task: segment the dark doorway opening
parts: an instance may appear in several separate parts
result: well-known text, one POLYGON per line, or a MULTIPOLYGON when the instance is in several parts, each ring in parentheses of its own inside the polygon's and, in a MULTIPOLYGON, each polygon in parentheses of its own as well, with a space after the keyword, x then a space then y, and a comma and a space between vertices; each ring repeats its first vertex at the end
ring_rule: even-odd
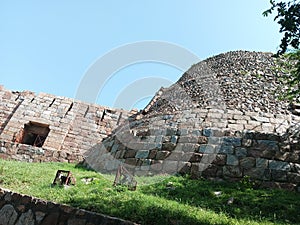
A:
POLYGON ((30 145, 38 147, 42 147, 47 137, 49 132, 50 132, 49 125, 35 122, 29 122, 29 123, 24 125, 24 129, 21 132, 21 138, 20 142, 24 144, 30 145))

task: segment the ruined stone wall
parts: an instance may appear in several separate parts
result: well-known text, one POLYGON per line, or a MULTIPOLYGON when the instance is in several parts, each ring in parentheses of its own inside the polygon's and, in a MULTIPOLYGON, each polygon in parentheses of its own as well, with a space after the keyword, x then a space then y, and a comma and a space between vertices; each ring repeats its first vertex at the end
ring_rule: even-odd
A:
POLYGON ((46 201, 28 196, 15 193, 11 192, 7 190, 0 189, 0 224, 7 225, 64 225, 97 225, 101 224, 106 225, 133 225, 134 223, 113 217, 110 217, 102 214, 90 212, 85 210, 77 209, 66 205, 62 205, 46 201))
POLYGON ((248 112, 244 113, 236 110, 204 109, 193 109, 166 115, 162 114, 151 117, 145 117, 134 121, 121 128, 113 135, 109 137, 96 147, 86 159, 86 163, 93 168, 102 172, 115 172, 119 165, 123 165, 137 175, 172 174, 178 173, 189 174, 196 178, 203 177, 218 179, 238 180, 246 176, 258 181, 262 185, 273 187, 282 187, 292 189, 300 188, 300 157, 299 124, 300 120, 298 116, 290 115, 248 112))
POLYGON ((119 109, 114 109, 93 104, 84 103, 70 98, 60 97, 42 93, 36 95, 30 92, 13 92, 6 90, 2 87, 0 91, 0 124, 0 157, 5 158, 12 158, 29 161, 54 161, 77 162, 82 160, 85 153, 94 145, 107 136, 130 115, 134 113, 119 109), (22 144, 21 134, 24 130, 25 125, 31 122, 49 127, 50 131, 43 145, 39 148, 22 144))

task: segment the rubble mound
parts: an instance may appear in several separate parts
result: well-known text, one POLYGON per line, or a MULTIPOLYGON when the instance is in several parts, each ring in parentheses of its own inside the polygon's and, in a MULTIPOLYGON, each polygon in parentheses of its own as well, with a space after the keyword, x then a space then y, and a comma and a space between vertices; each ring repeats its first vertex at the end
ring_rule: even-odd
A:
POLYGON ((209 58, 194 65, 174 84, 168 88, 161 88, 149 104, 144 110, 144 114, 150 114, 162 112, 172 112, 195 108, 207 108, 207 107, 237 110, 244 112, 260 112, 276 114, 276 113, 287 114, 288 104, 286 101, 280 101, 279 98, 283 88, 280 82, 280 78, 285 75, 276 70, 276 58, 272 57, 272 53, 241 51, 233 51, 209 58))
POLYGON ((85 162, 89 167, 104 173, 117 173, 119 166, 124 166, 135 176, 144 176, 160 174, 189 174, 194 178, 223 179, 235 181, 239 180, 246 176, 256 181, 263 187, 278 187, 300 191, 300 144, 299 140, 300 132, 300 117, 289 111, 289 105, 287 101, 279 100, 279 96, 285 90, 280 80, 283 75, 276 70, 276 59, 269 53, 236 51, 219 55, 200 62, 192 67, 173 85, 168 88, 161 88, 148 105, 142 112, 131 117, 115 130, 98 145, 94 146, 85 158, 85 162))

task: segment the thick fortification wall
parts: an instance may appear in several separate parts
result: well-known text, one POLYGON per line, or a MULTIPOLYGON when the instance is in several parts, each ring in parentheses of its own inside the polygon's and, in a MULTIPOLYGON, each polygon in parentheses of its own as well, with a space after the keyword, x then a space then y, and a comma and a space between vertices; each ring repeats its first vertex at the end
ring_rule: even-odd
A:
POLYGON ((0 157, 5 158, 10 158, 29 161, 54 161, 77 162, 82 160, 85 153, 94 145, 106 137, 131 114, 136 113, 118 109, 114 109, 93 104, 84 103, 76 100, 42 93, 36 95, 30 92, 12 92, 1 87, 0 92, 0 124, 0 157))
POLYGON ((164 173, 171 174, 177 173, 190 174, 195 178, 204 177, 218 179, 238 180, 246 176, 258 181, 260 185, 274 187, 283 187, 291 189, 299 189, 300 179, 300 156, 299 127, 300 117, 291 115, 248 112, 244 113, 236 110, 204 109, 193 109, 166 115, 158 115, 133 121, 119 129, 111 136, 94 148, 86 159, 88 165, 101 172, 115 172, 119 165, 124 165, 136 175, 151 175, 164 173))

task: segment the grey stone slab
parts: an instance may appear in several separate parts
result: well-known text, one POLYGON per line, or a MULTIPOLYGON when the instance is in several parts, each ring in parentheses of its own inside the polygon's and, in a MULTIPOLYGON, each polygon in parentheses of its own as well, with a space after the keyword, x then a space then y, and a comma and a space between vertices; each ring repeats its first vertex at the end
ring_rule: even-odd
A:
POLYGON ((2 224, 7 225, 14 225, 16 220, 18 216, 18 215, 13 206, 9 204, 5 204, 0 211, 0 220, 2 224))
POLYGON ((273 170, 289 171, 290 171, 291 168, 290 167, 289 163, 287 162, 273 160, 269 160, 269 168, 273 170))

